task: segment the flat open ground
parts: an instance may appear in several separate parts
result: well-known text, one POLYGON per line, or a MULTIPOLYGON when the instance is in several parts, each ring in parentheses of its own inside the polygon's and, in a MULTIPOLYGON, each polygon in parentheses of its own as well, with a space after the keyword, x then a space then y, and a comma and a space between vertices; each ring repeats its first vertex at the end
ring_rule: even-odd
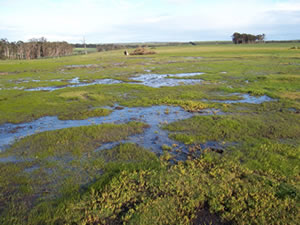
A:
POLYGON ((294 43, 284 44, 214 45, 163 47, 152 49, 158 54, 139 56, 124 56, 121 50, 66 57, 25 61, 0 61, 0 224, 211 224, 299 224, 300 192, 300 49, 291 49, 294 43))

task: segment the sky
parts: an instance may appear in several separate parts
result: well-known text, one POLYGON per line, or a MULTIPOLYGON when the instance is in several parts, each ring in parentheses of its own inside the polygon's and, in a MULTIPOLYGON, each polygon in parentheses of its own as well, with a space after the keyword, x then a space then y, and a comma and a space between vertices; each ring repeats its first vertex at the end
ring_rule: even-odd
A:
POLYGON ((83 38, 89 43, 111 43, 183 41, 231 41, 231 35, 235 32, 257 34, 266 34, 266 40, 291 40, 300 39, 300 0, 170 0, 0 0, 0 38, 6 38, 10 41, 26 41, 32 38, 44 37, 51 41, 67 41, 71 43, 82 43, 83 38))

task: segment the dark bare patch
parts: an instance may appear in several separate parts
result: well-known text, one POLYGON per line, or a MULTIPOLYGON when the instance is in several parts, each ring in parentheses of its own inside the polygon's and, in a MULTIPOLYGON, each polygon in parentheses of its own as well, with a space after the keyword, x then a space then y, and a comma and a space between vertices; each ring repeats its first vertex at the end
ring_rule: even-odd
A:
POLYGON ((208 207, 204 207, 204 208, 198 210, 196 214, 196 217, 192 222, 193 225, 229 225, 232 223, 228 223, 222 222, 221 218, 217 214, 213 214, 209 211, 208 207))

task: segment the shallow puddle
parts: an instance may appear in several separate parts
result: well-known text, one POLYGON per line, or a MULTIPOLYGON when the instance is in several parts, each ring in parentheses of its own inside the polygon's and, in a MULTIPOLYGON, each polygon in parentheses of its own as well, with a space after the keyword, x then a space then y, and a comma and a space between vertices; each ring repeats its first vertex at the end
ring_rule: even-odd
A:
MULTIPOLYGON (((126 142, 133 142, 160 154, 162 145, 175 146, 175 145, 184 149, 184 145, 168 138, 168 132, 160 128, 162 125, 174 122, 178 120, 190 118, 195 115, 210 115, 215 113, 215 110, 210 110, 206 109, 199 113, 192 113, 184 111, 181 107, 167 106, 154 106, 150 107, 122 108, 115 110, 108 116, 91 118, 84 120, 60 120, 56 117, 44 117, 28 123, 18 124, 12 124, 8 123, 0 126, 0 149, 2 151, 16 140, 23 137, 37 133, 47 131, 73 127, 86 126, 94 124, 113 123, 119 124, 122 123, 126 123, 130 121, 140 121, 148 124, 151 126, 146 129, 144 133, 130 137, 126 142)), ((103 146, 101 149, 106 148, 110 148, 114 145, 119 144, 117 143, 111 143, 103 146)))
POLYGON ((300 112, 300 111, 295 108, 288 108, 288 111, 294 113, 299 114, 300 112))
POLYGON ((73 69, 84 68, 94 68, 101 67, 101 65, 97 64, 86 64, 82 65, 67 65, 63 67, 67 68, 71 69, 69 68, 73 69))
POLYGON ((236 100, 207 100, 205 99, 201 101, 206 101, 222 103, 230 104, 235 103, 245 103, 256 104, 260 104, 264 102, 275 101, 277 101, 276 100, 265 95, 261 96, 252 96, 248 94, 245 94, 235 93, 230 96, 232 96, 234 95, 242 97, 242 99, 236 100))
POLYGON ((195 57, 190 56, 186 57, 183 58, 191 60, 196 59, 203 59, 203 57, 195 57))
POLYGON ((130 78, 131 79, 140 82, 136 84, 141 84, 147 86, 156 88, 164 86, 172 86, 187 85, 198 84, 202 82, 202 80, 200 79, 172 79, 174 78, 178 78, 195 76, 203 74, 204 73, 198 72, 200 73, 189 73, 169 74, 143 74, 136 77, 130 78))
MULTIPOLYGON (((160 125, 171 123, 180 120, 189 118, 195 115, 201 115, 222 114, 222 112, 211 109, 205 109, 197 113, 192 113, 184 111, 181 107, 167 106, 153 106, 151 107, 121 108, 121 107, 113 111, 109 116, 91 118, 84 120, 60 120, 56 117, 43 117, 37 120, 28 123, 18 124, 12 124, 8 123, 0 126, 0 151, 8 147, 8 145, 12 143, 19 138, 40 132, 60 129, 73 127, 84 126, 95 124, 112 123, 126 123, 133 120, 144 122, 150 125, 150 128, 148 129, 141 135, 130 137, 129 141, 137 143, 146 148, 151 148, 156 152, 160 151, 161 146, 164 144, 171 146, 173 145, 184 146, 174 141, 169 139, 166 131, 160 129, 160 125)), ((234 93, 233 95, 241 96, 244 99, 236 100, 209 100, 212 102, 216 102, 229 104, 234 103, 241 103, 260 104, 269 101, 276 101, 266 95, 262 96, 252 96, 248 94, 242 94, 234 93)), ((117 143, 113 143, 114 146, 117 143)))
POLYGON ((68 85, 59 86, 47 87, 39 87, 35 88, 25 89, 27 91, 52 91, 64 88, 71 87, 80 87, 93 85, 100 84, 118 84, 123 82, 119 80, 109 79, 102 79, 96 80, 92 82, 88 83, 84 82, 80 82, 78 77, 75 78, 69 81, 70 84, 68 85))
POLYGON ((1 158, 0 156, 0 163, 7 163, 13 162, 17 162, 21 161, 19 160, 14 156, 7 156, 9 157, 5 157, 1 158))
MULTIPOLYGON (((133 83, 158 88, 156 87, 169 86, 176 86, 186 84, 186 85, 190 85, 200 83, 203 81, 199 79, 171 79, 174 78, 189 77, 204 74, 200 72, 197 73, 190 73, 168 74, 143 74, 136 77, 130 78, 130 79, 139 82, 137 83, 133 83)), ((72 78, 74 79, 69 80, 69 85, 58 86, 46 87, 41 87, 25 89, 27 91, 52 91, 68 87, 78 87, 94 85, 99 84, 114 84, 125 83, 121 81, 113 79, 99 79, 91 82, 87 82, 86 80, 82 82, 80 81, 79 77, 72 78)))

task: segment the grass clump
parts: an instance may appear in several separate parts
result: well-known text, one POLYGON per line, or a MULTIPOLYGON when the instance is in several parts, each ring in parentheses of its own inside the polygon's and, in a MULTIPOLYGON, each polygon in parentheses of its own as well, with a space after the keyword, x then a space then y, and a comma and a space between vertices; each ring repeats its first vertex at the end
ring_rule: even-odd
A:
POLYGON ((162 104, 166 105, 179 106, 183 108, 185 110, 189 112, 196 112, 201 110, 207 108, 211 107, 211 105, 206 104, 200 101, 184 100, 179 100, 167 98, 161 98, 163 99, 154 100, 153 103, 158 105, 162 104))
POLYGON ((114 162, 125 163, 141 161, 145 161, 149 160, 149 161, 157 159, 156 155, 152 152, 148 151, 141 147, 135 144, 129 143, 125 143, 111 149, 109 149, 101 151, 99 155, 107 162, 114 162))
POLYGON ((164 144, 161 146, 161 147, 163 151, 171 151, 172 149, 172 147, 168 145, 164 144))
POLYGON ((110 114, 111 112, 111 110, 107 109, 95 108, 97 109, 88 110, 78 111, 69 113, 61 114, 58 117, 58 119, 63 120, 79 120, 86 119, 91 117, 95 117, 106 116, 110 114))

